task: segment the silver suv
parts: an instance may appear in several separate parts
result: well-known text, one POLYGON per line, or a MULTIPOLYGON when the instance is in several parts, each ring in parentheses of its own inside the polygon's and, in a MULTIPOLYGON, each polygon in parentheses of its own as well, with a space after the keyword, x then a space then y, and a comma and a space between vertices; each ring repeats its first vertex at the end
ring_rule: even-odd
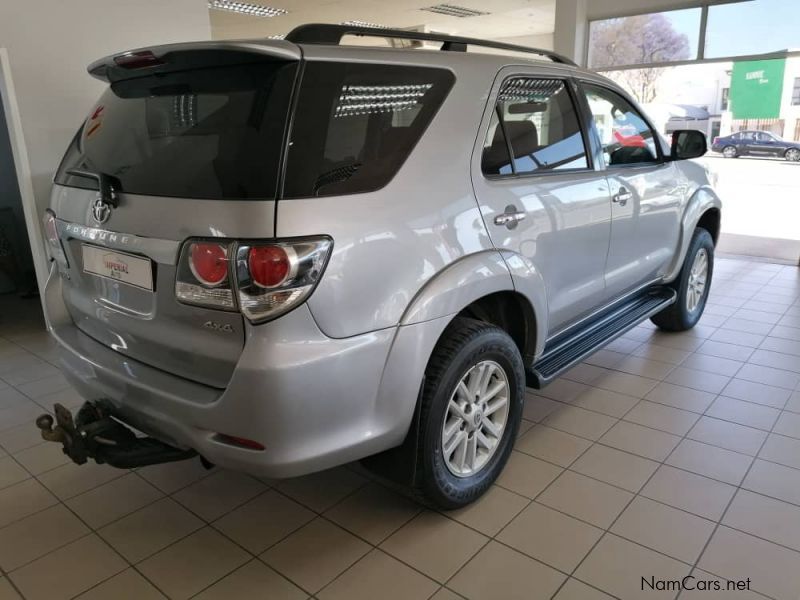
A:
POLYGON ((48 325, 63 352, 63 371, 87 402, 75 416, 62 407, 36 421, 46 439, 59 442, 78 464, 89 459, 127 468, 199 456, 205 462, 268 477, 293 477, 359 459, 439 507, 454 508, 473 501, 494 481, 507 461, 520 421, 526 385, 539 388, 648 317, 665 331, 689 330, 701 316, 708 295, 721 208, 703 165, 687 160, 706 152, 705 136, 695 131, 677 131, 667 146, 632 99, 615 84, 551 52, 465 38, 325 25, 304 25, 280 40, 226 41, 168 45, 118 54, 92 63, 88 72, 109 84, 73 140, 58 170, 45 226, 53 266, 45 291, 48 325), (379 36, 414 45, 441 43, 441 49, 341 46, 343 35, 379 36), (494 53, 466 53, 467 46, 490 47, 494 53))

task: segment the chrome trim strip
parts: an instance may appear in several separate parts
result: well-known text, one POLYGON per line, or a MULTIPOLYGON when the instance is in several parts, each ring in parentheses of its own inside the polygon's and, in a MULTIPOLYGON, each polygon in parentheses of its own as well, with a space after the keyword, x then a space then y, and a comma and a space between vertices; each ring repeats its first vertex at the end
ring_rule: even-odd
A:
POLYGON ((76 239, 96 245, 139 254, 146 256, 159 263, 173 265, 177 264, 180 241, 166 240, 144 237, 131 234, 116 232, 55 219, 57 229, 62 240, 76 239))

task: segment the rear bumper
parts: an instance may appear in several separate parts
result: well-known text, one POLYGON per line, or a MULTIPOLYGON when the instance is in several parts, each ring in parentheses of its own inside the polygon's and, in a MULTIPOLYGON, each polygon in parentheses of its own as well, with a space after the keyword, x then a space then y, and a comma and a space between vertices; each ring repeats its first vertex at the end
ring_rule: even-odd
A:
POLYGON ((51 275, 45 295, 50 329, 60 347, 63 373, 83 397, 89 400, 104 398, 113 406, 114 415, 127 424, 169 444, 194 450, 214 464, 267 477, 293 477, 362 458, 402 443, 416 399, 392 398, 390 405, 378 391, 396 329, 387 329, 344 339, 334 339, 323 336, 305 305, 274 321, 248 329, 246 345, 226 390, 216 389, 181 378, 129 358, 97 342, 81 332, 61 310, 60 278, 51 275), (266 447, 263 451, 245 449, 216 439, 217 432, 254 440, 266 447))

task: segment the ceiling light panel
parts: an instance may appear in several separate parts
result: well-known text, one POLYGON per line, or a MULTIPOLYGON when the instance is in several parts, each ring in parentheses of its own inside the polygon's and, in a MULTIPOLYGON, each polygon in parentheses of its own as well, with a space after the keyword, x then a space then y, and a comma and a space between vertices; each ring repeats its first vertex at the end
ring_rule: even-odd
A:
POLYGON ((491 14, 488 12, 475 10, 451 4, 438 4, 429 7, 421 8, 420 10, 461 18, 486 15, 491 14))
POLYGON ((388 29, 388 27, 384 25, 369 22, 358 20, 349 20, 341 23, 341 25, 371 28, 384 29, 388 29))
POLYGON ((230 0, 208 0, 208 8, 216 10, 224 10, 255 17, 272 17, 284 15, 289 12, 284 9, 249 3, 230 0))

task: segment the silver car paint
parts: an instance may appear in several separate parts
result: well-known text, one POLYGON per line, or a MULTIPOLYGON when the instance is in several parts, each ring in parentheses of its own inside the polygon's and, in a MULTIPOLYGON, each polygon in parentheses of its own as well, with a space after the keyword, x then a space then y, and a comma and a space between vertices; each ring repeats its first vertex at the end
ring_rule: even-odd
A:
MULTIPOLYGON (((276 220, 273 202, 239 202, 127 196, 104 228, 136 237, 137 251, 173 269, 179 246, 187 236, 263 237, 329 234, 335 239, 333 254, 321 282, 307 303, 272 322, 256 326, 243 321, 244 343, 223 390, 176 374, 167 352, 152 358, 149 364, 97 342, 77 327, 64 302, 66 282, 54 266, 45 291, 48 322, 63 351, 65 373, 86 398, 108 397, 128 423, 179 446, 194 448, 216 464, 273 477, 298 475, 356 459, 400 444, 408 429, 429 355, 445 327, 462 308, 483 295, 500 291, 522 294, 537 320, 530 359, 542 353, 547 336, 616 298, 605 291, 605 267, 587 259, 588 247, 604 256, 613 234, 613 216, 606 176, 615 181, 599 162, 596 170, 580 174, 533 177, 515 182, 489 181, 481 175, 476 157, 501 71, 519 71, 546 76, 580 77, 617 87, 590 72, 497 55, 415 50, 305 46, 302 51, 307 60, 342 60, 436 66, 454 70, 456 83, 424 135, 394 179, 378 192, 346 196, 279 201, 276 220), (491 223, 505 199, 513 196, 530 213, 523 229, 512 236, 491 223), (261 453, 224 444, 214 437, 217 431, 261 441, 268 449, 261 453), (552 198, 577 208, 578 219, 564 213, 552 198), (568 236, 569 244, 552 238, 568 236)), ((644 270, 671 280, 676 274, 688 244, 686 238, 705 209, 720 206, 702 169, 672 162, 687 189, 670 198, 667 212, 675 214, 674 236, 665 235, 657 249, 641 248, 654 256, 644 270)), ((55 186, 52 206, 60 219, 80 226, 90 224, 88 204, 94 192, 55 186)), ((257 52, 300 54, 289 42, 225 42, 226 47, 249 48, 257 52)), ((660 204, 645 193, 637 210, 649 213, 660 204)), ((170 289, 160 288, 158 303, 174 300, 170 289)), ((106 237, 93 242, 112 247, 119 242, 106 237)), ((137 335, 136 328, 122 321, 128 335, 137 335)), ((190 344, 167 330, 177 344, 190 344)))

